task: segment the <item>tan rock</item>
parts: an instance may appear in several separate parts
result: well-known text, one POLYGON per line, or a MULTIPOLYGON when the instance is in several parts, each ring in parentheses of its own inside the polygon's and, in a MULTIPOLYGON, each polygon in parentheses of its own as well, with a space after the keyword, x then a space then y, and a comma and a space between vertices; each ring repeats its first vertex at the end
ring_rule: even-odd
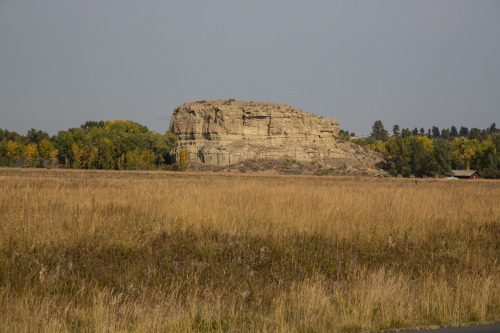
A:
POLYGON ((187 103, 175 109, 170 122, 170 130, 179 136, 180 140, 176 149, 172 152, 174 156, 184 149, 189 149, 191 158, 197 158, 206 164, 220 166, 236 163, 243 160, 257 158, 273 158, 290 157, 300 161, 318 161, 324 159, 351 159, 356 155, 360 161, 368 159, 368 164, 372 164, 382 160, 380 155, 367 156, 373 153, 363 148, 360 153, 359 147, 355 149, 353 144, 338 139, 339 125, 334 119, 313 115, 286 105, 272 103, 252 102, 244 102, 232 100, 212 100, 187 103))

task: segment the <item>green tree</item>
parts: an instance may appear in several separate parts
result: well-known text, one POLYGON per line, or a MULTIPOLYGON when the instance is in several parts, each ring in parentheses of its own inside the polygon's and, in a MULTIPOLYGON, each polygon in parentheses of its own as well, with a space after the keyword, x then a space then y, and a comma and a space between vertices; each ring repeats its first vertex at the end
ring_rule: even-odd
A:
POLYGON ((7 141, 5 142, 11 141, 20 143, 25 145, 29 143, 27 139, 23 136, 17 133, 17 132, 5 130, 0 129, 0 141, 5 140, 7 141))
POLYGON ((345 131, 341 129, 340 131, 339 129, 338 137, 348 140, 350 140, 351 136, 349 132, 350 131, 345 131))
POLYGON ((373 125, 372 127, 372 131, 371 136, 377 140, 384 141, 384 142, 388 140, 388 134, 387 130, 385 130, 384 126, 381 120, 376 120, 373 125))
POLYGON ((461 126, 459 133, 459 136, 466 138, 468 137, 469 133, 469 131, 467 127, 461 126))
POLYGON ((493 134, 498 132, 497 128, 496 127, 496 123, 492 123, 488 130, 489 134, 493 134))
POLYGON ((98 150, 97 166, 101 169, 114 169, 116 164, 115 161, 116 150, 115 149, 115 145, 111 139, 104 137, 97 142, 96 147, 98 150))
POLYGON ((79 127, 84 130, 94 128, 99 128, 104 129, 104 128, 106 125, 107 124, 103 121, 88 121, 86 122, 79 127))
POLYGON ((111 121, 87 122, 79 127, 59 132, 53 139, 55 148, 59 150, 59 161, 66 165, 75 165, 75 155, 72 149, 73 143, 83 150, 82 159, 86 168, 112 169, 151 168, 155 165, 159 166, 165 163, 171 163, 170 156, 170 150, 176 143, 178 138, 175 134, 168 132, 164 134, 149 131, 147 127, 131 121, 117 120, 111 121), (148 164, 139 166, 140 155, 137 159, 131 155, 136 149, 139 154, 146 150, 153 151, 154 163, 150 166, 151 154, 147 152, 148 164))
POLYGON ((493 169, 497 169, 497 160, 496 156, 497 152, 495 144, 490 140, 484 140, 477 145, 475 154, 472 159, 471 164, 474 169, 481 170, 486 168, 493 169))
POLYGON ((140 155, 139 150, 137 147, 136 149, 129 151, 125 154, 125 169, 130 170, 137 170, 139 166, 140 160, 140 155))
POLYGON ((437 138, 441 137, 440 136, 440 131, 438 127, 434 126, 432 126, 432 137, 437 138))
POLYGON ((4 139, 0 141, 0 166, 2 167, 9 166, 7 154, 8 153, 7 140, 4 139))
POLYGON ((52 143, 47 139, 42 139, 39 144, 38 147, 38 153, 40 161, 40 166, 45 167, 52 165, 55 163, 56 157, 58 153, 57 149, 55 149, 52 143))
POLYGON ((409 138, 404 138, 401 136, 395 136, 388 140, 386 144, 387 155, 389 159, 391 167, 390 168, 390 172, 395 175, 400 174, 406 176, 410 175, 411 171, 411 153, 410 149, 409 138))
POLYGON ((446 174, 452 171, 453 156, 452 151, 453 151, 453 147, 451 142, 443 136, 433 141, 434 149, 433 153, 436 164, 436 173, 442 174, 446 174))
POLYGON ((410 145, 412 153, 411 168, 412 166, 412 173, 417 176, 431 175, 435 174, 437 167, 436 162, 434 158, 434 148, 433 141, 426 136, 421 136, 417 137, 410 137, 410 145))
POLYGON ((140 162, 139 164, 141 169, 150 170, 151 170, 154 164, 155 160, 155 155, 153 151, 149 149, 146 149, 141 152, 140 157, 140 162))
POLYGON ((363 138, 353 139, 352 142, 358 145, 364 146, 373 145, 377 144, 377 140, 370 136, 371 137, 363 138))
POLYGON ((34 143, 38 145, 43 139, 49 139, 49 135, 46 132, 32 128, 32 129, 29 130, 26 136, 26 137, 30 143, 34 143))
POLYGON ((98 168, 99 164, 98 165, 99 159, 98 161, 99 155, 99 150, 97 147, 91 146, 87 146, 85 150, 85 155, 87 163, 87 168, 89 169, 93 169, 98 168))
POLYGON ((408 128, 404 128, 401 133, 401 134, 403 138, 410 137, 412 134, 412 130, 411 132, 408 128))
POLYGON ((482 131, 481 129, 479 140, 482 141, 487 140, 489 137, 490 136, 488 130, 484 129, 482 131))
POLYGON ((72 131, 59 131, 57 135, 53 137, 52 141, 55 147, 59 152, 58 156, 59 162, 68 168, 73 165, 74 159, 72 148, 73 143, 75 143, 74 137, 72 131))
POLYGON ((443 139, 450 140, 451 138, 450 131, 447 129, 443 129, 441 132, 441 136, 443 139))
POLYGON ((471 128, 470 132, 469 133, 468 137, 470 140, 475 139, 479 140, 481 137, 481 131, 477 128, 471 128))
POLYGON ((397 136, 401 135, 400 128, 401 127, 397 124, 396 123, 393 127, 393 136, 397 136))
POLYGON ((456 127, 455 126, 451 126, 450 129, 450 134, 452 138, 458 137, 459 135, 456 127))

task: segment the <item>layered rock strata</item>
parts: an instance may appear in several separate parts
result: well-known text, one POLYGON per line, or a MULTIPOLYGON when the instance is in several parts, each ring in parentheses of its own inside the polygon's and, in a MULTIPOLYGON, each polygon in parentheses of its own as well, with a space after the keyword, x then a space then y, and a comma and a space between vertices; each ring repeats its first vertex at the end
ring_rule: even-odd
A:
MULTIPOLYGON (((316 161, 328 159, 351 159, 357 154, 351 144, 338 139, 339 125, 334 119, 313 115, 286 105, 272 103, 252 102, 244 102, 232 100, 211 100, 187 103, 175 109, 170 121, 170 130, 179 136, 180 140, 176 149, 172 151, 174 157, 183 149, 189 149, 191 159, 198 158, 203 163, 211 165, 222 166, 236 163, 243 160, 259 158, 274 159, 285 157, 290 157, 299 161, 316 161)), ((381 160, 380 156, 369 156, 364 151, 358 158, 367 158, 370 165, 381 160)))

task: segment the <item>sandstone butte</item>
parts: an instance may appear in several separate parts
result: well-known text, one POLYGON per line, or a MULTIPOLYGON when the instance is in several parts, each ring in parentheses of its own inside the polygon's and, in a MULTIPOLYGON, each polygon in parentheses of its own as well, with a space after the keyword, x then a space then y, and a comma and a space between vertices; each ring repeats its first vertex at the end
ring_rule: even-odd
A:
POLYGON ((310 114, 287 105, 272 103, 238 101, 231 100, 213 100, 190 102, 176 108, 171 118, 169 129, 180 137, 177 148, 172 151, 172 155, 175 159, 181 150, 189 150, 191 160, 196 160, 207 165, 224 166, 250 159, 278 159, 286 157, 305 162, 318 162, 327 167, 341 163, 363 169, 370 173, 378 173, 380 168, 376 165, 383 162, 383 155, 339 138, 339 124, 333 119, 310 114))

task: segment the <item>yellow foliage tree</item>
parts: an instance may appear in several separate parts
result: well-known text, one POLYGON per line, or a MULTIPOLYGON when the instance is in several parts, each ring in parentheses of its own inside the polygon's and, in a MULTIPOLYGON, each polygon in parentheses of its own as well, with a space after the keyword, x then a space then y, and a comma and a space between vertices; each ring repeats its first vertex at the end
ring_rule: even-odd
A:
POLYGON ((125 168, 128 170, 135 170, 137 169, 139 165, 140 159, 139 149, 137 148, 135 149, 127 152, 125 155, 126 162, 125 163, 125 168))
POLYGON ((375 144, 368 144, 367 147, 373 150, 383 153, 387 153, 386 144, 385 142, 379 141, 375 144))
POLYGON ((80 149, 76 143, 73 143, 72 145, 72 149, 74 160, 74 168, 79 169, 83 168, 85 166, 85 162, 83 158, 83 155, 84 153, 82 149, 80 149))
POLYGON ((54 148, 52 143, 48 140, 46 139, 42 139, 38 146, 38 154, 40 158, 40 161, 42 165, 49 164, 53 164, 56 162, 55 159, 58 154, 58 150, 54 148))
POLYGON ((136 133, 140 132, 140 128, 139 125, 130 121, 119 120, 116 120, 112 121, 107 121, 105 126, 105 130, 108 131, 115 129, 125 132, 129 132, 136 133))
POLYGON ((21 162, 23 158, 23 154, 24 152, 25 146, 19 143, 9 140, 7 144, 7 153, 8 165, 12 165, 14 163, 21 162))
POLYGON ((147 170, 150 170, 152 167, 154 163, 155 159, 155 155, 153 151, 149 149, 146 149, 142 151, 140 157, 140 162, 141 168, 143 168, 147 170))
POLYGON ((126 154, 122 153, 121 158, 120 156, 117 160, 117 166, 119 170, 123 170, 125 167, 125 155, 126 154))
POLYGON ((478 150, 479 143, 478 139, 468 140, 463 137, 459 138, 455 138, 453 143, 455 148, 453 152, 457 159, 460 167, 466 170, 469 170, 471 162, 478 150))
POLYGON ((186 170, 189 165, 189 151, 188 149, 184 149, 180 151, 179 156, 179 166, 180 170, 186 170))
POLYGON ((426 136, 421 136, 417 137, 417 140, 422 143, 423 149, 433 154, 434 148, 433 140, 430 139, 426 136))
POLYGON ((91 147, 88 151, 86 155, 87 155, 87 165, 89 169, 92 168, 94 168, 97 161, 99 149, 95 147, 91 147))
POLYGON ((23 157, 27 166, 30 167, 35 167, 36 162, 38 155, 37 145, 33 143, 26 146, 23 153, 23 157))

